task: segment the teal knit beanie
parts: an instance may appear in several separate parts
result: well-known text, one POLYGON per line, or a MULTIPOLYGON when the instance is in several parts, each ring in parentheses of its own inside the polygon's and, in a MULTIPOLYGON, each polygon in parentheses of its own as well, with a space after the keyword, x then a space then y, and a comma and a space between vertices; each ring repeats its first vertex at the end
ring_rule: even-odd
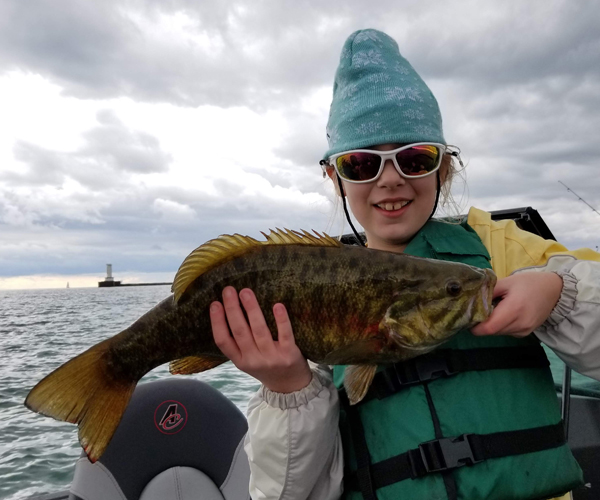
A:
POLYGON ((333 95, 327 129, 329 148, 323 159, 339 152, 387 143, 432 142, 446 144, 443 136, 441 116, 437 101, 430 90, 411 65, 400 53, 397 43, 385 33, 372 29, 355 31, 344 44, 334 82, 333 95))

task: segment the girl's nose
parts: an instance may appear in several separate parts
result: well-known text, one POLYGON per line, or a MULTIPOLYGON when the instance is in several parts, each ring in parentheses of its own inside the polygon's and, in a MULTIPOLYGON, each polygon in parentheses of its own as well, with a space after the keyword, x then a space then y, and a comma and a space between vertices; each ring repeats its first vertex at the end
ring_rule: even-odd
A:
POLYGON ((383 171, 382 171, 381 175, 377 181, 377 187, 396 187, 405 184, 406 180, 400 175, 393 164, 392 160, 386 160, 383 171))

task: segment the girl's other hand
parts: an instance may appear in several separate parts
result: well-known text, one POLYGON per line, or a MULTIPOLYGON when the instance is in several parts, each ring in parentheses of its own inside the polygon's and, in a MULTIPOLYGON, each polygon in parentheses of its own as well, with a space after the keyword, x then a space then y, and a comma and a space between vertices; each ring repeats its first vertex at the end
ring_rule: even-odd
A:
POLYGON ((560 297, 563 286, 562 278, 551 272, 526 272, 498 280, 493 293, 494 299, 502 298, 488 319, 472 328, 471 332, 475 335, 493 335, 498 334, 524 337, 543 324, 550 315, 560 297))
POLYGON ((217 301, 213 302, 210 307, 210 316, 214 340, 219 349, 241 370, 256 378, 271 391, 283 393, 290 393, 306 387, 312 379, 312 373, 306 360, 295 343, 292 328, 285 306, 280 303, 274 305, 273 310, 278 332, 278 341, 274 341, 268 327, 255 295, 250 289, 244 289, 238 294, 234 287, 226 287, 223 291, 223 304, 217 301), (242 310, 242 305, 249 319, 247 321, 242 310))

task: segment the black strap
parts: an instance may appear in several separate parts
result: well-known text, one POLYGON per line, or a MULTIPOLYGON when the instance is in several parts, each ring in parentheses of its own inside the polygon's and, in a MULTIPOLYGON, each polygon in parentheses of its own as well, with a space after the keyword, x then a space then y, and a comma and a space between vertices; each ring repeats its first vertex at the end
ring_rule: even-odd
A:
POLYGON ((371 474, 371 462, 362 422, 358 413, 358 409, 355 405, 351 406, 345 392, 340 392, 340 403, 345 410, 349 423, 356 457, 357 467, 357 471, 353 474, 358 490, 362 492, 363 500, 377 500, 374 483, 371 474))
MULTIPOLYGON (((436 408, 435 407, 431 393, 429 389, 428 383, 424 383, 423 385, 434 428, 435 439, 441 439, 444 437, 436 408)), ((457 486, 451 469, 441 473, 448 499, 449 500, 457 500, 457 486)))
POLYGON ((479 348, 462 350, 456 349, 440 349, 433 352, 404 362, 396 363, 377 373, 367 394, 361 403, 374 399, 383 399, 407 387, 454 375, 461 372, 501 369, 532 368, 541 368, 549 366, 549 362, 541 345, 537 344, 532 346, 520 347, 479 348))
MULTIPOLYGON (((455 437, 438 439, 423 443, 417 448, 374 464, 370 464, 370 475, 375 489, 381 488, 402 480, 419 478, 432 473, 439 473, 465 466, 471 466, 484 460, 541 451, 557 447, 566 443, 564 432, 564 425, 561 420, 558 424, 529 429, 488 434, 465 434, 455 437)), ((346 477, 346 487, 356 490, 356 473, 346 477)))

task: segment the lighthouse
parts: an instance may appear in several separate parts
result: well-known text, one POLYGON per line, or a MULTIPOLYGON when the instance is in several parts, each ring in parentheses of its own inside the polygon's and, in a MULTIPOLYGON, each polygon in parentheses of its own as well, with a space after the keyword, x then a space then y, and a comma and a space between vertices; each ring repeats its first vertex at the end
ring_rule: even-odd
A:
POLYGON ((112 275, 112 264, 106 264, 106 276, 104 280, 105 281, 102 281, 98 282, 98 286, 101 287, 109 287, 120 286, 122 282, 118 281, 115 281, 112 275))

